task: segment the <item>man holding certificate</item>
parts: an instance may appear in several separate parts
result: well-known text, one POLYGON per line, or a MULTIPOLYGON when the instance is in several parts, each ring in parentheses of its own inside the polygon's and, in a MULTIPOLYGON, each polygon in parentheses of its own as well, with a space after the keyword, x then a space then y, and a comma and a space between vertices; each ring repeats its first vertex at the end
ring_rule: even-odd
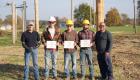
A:
POLYGON ((49 78, 50 65, 52 64, 52 70, 54 79, 57 79, 57 73, 56 66, 57 58, 58 48, 59 42, 61 38, 59 37, 61 37, 60 33, 60 29, 56 26, 55 27, 56 21, 55 17, 50 17, 49 21, 48 22, 49 24, 47 28, 46 27, 46 31, 43 32, 41 38, 41 40, 44 46, 45 54, 45 74, 46 80, 49 78), (52 63, 50 63, 50 60, 52 60, 52 63))
POLYGON ((71 59, 72 63, 72 71, 74 80, 77 78, 76 63, 76 58, 77 54, 76 53, 76 48, 77 50, 76 46, 78 42, 78 37, 77 32, 73 30, 73 24, 72 20, 67 20, 66 22, 67 30, 64 31, 62 35, 62 42, 64 46, 64 70, 66 71, 64 71, 66 75, 67 79, 66 77, 66 80, 70 80, 69 66, 69 62, 71 59))
POLYGON ((97 54, 98 62, 99 66, 101 75, 103 79, 108 80, 113 80, 113 75, 112 64, 110 54, 112 47, 112 36, 110 32, 106 30, 106 26, 104 22, 100 23, 99 27, 99 31, 96 33, 95 40, 96 47, 98 55, 97 54))
POLYGON ((94 77, 93 70, 93 60, 92 62, 93 58, 93 55, 92 48, 90 47, 94 46, 94 37, 95 35, 93 31, 89 30, 89 20, 84 20, 83 23, 83 30, 81 30, 78 34, 79 41, 80 51, 80 62, 81 68, 82 80, 85 80, 85 71, 86 73, 85 67, 85 63, 87 59, 89 68, 90 72, 89 70, 90 73, 90 80, 91 80, 95 79, 92 77, 94 77))

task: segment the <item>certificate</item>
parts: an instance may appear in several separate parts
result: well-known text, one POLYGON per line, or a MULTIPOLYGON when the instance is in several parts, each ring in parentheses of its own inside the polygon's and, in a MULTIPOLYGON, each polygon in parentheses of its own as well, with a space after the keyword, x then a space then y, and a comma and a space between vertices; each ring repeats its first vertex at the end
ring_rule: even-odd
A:
POLYGON ((64 48, 68 48, 73 49, 74 47, 74 41, 64 41, 64 48))
POLYGON ((56 41, 47 41, 46 44, 46 48, 51 48, 56 49, 56 41))
POLYGON ((80 40, 80 47, 90 47, 90 40, 80 40))

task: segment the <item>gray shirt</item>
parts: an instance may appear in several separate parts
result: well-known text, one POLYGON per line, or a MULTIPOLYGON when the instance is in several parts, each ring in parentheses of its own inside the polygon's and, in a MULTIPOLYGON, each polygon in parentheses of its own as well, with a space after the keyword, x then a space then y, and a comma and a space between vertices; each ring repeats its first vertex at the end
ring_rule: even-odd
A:
POLYGON ((112 48, 112 36, 110 32, 109 31, 105 31, 105 32, 98 31, 96 34, 95 38, 95 42, 96 48, 98 53, 101 53, 110 52, 112 48))

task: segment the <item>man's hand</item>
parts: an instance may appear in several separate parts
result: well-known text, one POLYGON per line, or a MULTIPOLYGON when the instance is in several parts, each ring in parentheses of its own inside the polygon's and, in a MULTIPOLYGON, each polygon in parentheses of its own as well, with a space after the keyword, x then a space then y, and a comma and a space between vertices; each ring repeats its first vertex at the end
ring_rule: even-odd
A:
POLYGON ((105 56, 110 56, 110 53, 109 52, 105 52, 105 56))
POLYGON ((93 43, 90 43, 90 47, 94 46, 93 45, 93 43))
POLYGON ((74 46, 77 46, 77 44, 78 43, 74 42, 74 46))
POLYGON ((57 42, 56 45, 59 46, 59 42, 57 42))

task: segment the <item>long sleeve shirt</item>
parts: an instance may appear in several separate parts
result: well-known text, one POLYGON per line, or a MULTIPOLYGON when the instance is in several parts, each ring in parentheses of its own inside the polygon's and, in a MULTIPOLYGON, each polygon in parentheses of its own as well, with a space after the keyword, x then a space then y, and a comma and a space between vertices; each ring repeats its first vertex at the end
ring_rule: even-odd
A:
MULTIPOLYGON (((62 37, 62 43, 64 43, 64 41, 74 41, 77 45, 78 43, 78 36, 77 32, 73 30, 70 32, 68 32, 67 30, 63 32, 62 37)), ((75 45, 74 49, 64 49, 65 52, 73 52, 77 49, 75 45)))
POLYGON ((96 34, 95 39, 96 48, 98 53, 110 52, 112 48, 112 36, 110 32, 108 31, 102 32, 98 31, 96 34))
MULTIPOLYGON (((28 47, 37 47, 40 40, 40 36, 39 36, 38 32, 34 31, 32 32, 26 31, 22 33, 21 38, 21 42, 26 43, 24 44, 28 47)), ((24 46, 23 45, 23 47, 24 47, 24 46)))

